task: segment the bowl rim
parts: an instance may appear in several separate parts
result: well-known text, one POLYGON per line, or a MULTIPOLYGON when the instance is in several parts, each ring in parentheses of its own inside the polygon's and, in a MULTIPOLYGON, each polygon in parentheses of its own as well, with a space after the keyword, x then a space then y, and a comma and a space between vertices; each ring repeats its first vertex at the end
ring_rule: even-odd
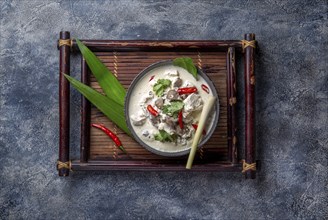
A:
MULTIPOLYGON (((191 147, 185 150, 176 152, 167 152, 161 151, 151 147, 146 143, 137 135, 132 126, 129 114, 129 108, 130 98, 134 88, 140 79, 141 79, 150 71, 156 68, 163 66, 169 65, 173 65, 173 60, 163 60, 152 64, 143 69, 132 81, 129 87, 125 97, 124 108, 124 112, 126 123, 134 139, 143 147, 149 151, 153 153, 161 156, 170 157, 178 157, 187 155, 190 151, 191 147)), ((198 145, 198 149, 202 146, 209 140, 216 129, 219 119, 220 112, 219 111, 219 100, 217 91, 215 86, 212 80, 200 69, 197 67, 198 76, 199 75, 204 78, 204 79, 208 84, 212 92, 214 97, 216 97, 215 112, 216 112, 211 130, 208 131, 205 137, 201 139, 200 143, 198 145)))

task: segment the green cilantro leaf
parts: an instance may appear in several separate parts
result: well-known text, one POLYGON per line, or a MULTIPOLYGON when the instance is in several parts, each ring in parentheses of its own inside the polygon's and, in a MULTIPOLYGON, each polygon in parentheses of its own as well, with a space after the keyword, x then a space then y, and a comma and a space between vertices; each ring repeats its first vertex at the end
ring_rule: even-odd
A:
POLYGON ((176 138, 176 136, 175 135, 171 135, 164 130, 159 130, 159 133, 155 134, 154 136, 155 140, 163 142, 174 142, 176 138))
POLYGON ((163 94, 166 88, 170 86, 171 85, 171 81, 167 79, 158 79, 154 86, 153 85, 153 90, 157 96, 161 97, 163 94))
POLYGON ((183 101, 176 100, 178 101, 172 101, 171 104, 168 105, 164 105, 163 108, 163 113, 164 113, 170 116, 176 117, 180 111, 184 106, 184 105, 183 101))

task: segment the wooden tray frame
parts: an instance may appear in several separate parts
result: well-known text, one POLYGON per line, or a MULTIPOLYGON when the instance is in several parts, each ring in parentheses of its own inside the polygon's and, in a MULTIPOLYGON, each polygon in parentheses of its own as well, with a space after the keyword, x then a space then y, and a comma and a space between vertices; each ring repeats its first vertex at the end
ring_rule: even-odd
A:
MULTIPOLYGON (((212 41, 155 41, 113 40, 80 40, 93 51, 169 51, 174 50, 224 51, 227 55, 227 86, 228 138, 228 160, 205 164, 194 165, 191 171, 220 171, 243 172, 246 178, 250 178, 254 179, 256 175, 255 150, 255 116, 255 104, 254 100, 255 86, 254 64, 255 44, 255 34, 245 34, 244 40, 212 41), (242 52, 244 62, 245 100, 245 160, 238 161, 237 150, 236 145, 237 141, 236 130, 237 132, 236 115, 236 79, 235 56, 237 50, 242 52)), ((69 152, 70 108, 70 89, 68 81, 64 77, 63 73, 70 74, 70 57, 71 51, 78 51, 75 40, 71 39, 69 32, 65 31, 60 32, 60 38, 58 42, 59 56, 59 112, 60 116, 59 145, 59 159, 57 162, 57 168, 59 172, 59 176, 68 176, 71 170, 135 170, 144 171, 148 170, 153 171, 187 171, 184 166, 172 163, 164 164, 156 164, 146 161, 136 161, 132 160, 116 161, 95 161, 88 160, 90 137, 90 104, 86 99, 82 98, 81 109, 81 135, 80 160, 70 161, 69 152)), ((88 69, 86 63, 82 58, 81 75, 81 81, 89 84, 87 75, 88 69)))

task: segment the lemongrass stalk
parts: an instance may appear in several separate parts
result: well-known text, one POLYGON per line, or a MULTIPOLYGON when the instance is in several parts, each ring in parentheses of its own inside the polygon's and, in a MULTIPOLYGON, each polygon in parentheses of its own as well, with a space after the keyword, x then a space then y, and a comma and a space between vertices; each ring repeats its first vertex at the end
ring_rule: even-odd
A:
POLYGON ((214 96, 210 96, 207 101, 205 101, 200 118, 198 125, 192 144, 191 151, 190 151, 186 167, 186 169, 191 169, 193 163, 197 148, 199 142, 204 128, 206 122, 210 112, 214 104, 216 99, 214 96))

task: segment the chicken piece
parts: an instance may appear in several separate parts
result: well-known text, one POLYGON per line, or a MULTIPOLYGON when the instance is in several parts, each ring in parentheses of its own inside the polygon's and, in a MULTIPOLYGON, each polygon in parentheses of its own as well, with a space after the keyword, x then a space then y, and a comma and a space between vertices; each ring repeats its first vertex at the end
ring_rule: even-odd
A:
POLYGON ((151 115, 149 115, 150 119, 149 117, 151 123, 154 127, 158 128, 160 121, 160 117, 155 117, 151 115))
POLYGON ((175 130, 166 123, 164 122, 162 122, 158 124, 158 128, 159 130, 163 130, 170 134, 171 135, 175 133, 175 130))
POLYGON ((164 73, 167 75, 171 77, 179 77, 179 72, 176 70, 168 70, 164 73))
POLYGON ((167 93, 166 98, 169 100, 177 100, 179 97, 179 95, 177 91, 173 90, 169 90, 167 93))
POLYGON ((194 94, 189 95, 183 102, 184 102, 184 106, 183 117, 185 117, 186 118, 190 113, 194 111, 199 110, 203 107, 203 101, 200 95, 196 94, 192 93, 194 94))
POLYGON ((176 123, 173 119, 172 117, 166 116, 164 121, 167 125, 173 129, 175 129, 176 123))
POLYGON ((131 120, 133 125, 138 126, 140 126, 144 124, 146 120, 146 116, 142 110, 138 111, 136 115, 131 115, 131 120))
POLYGON ((184 118, 183 119, 184 123, 187 124, 192 124, 194 119, 194 117, 190 115, 188 115, 184 118))
POLYGON ((179 136, 178 135, 177 142, 177 143, 182 145, 183 146, 187 145, 187 140, 179 136))
POLYGON ((146 104, 148 100, 152 99, 154 97, 154 93, 151 91, 149 91, 149 93, 145 95, 142 96, 139 102, 140 107, 141 106, 144 106, 146 104))
POLYGON ((189 139, 192 135, 192 130, 190 126, 184 126, 184 127, 182 130, 178 125, 176 128, 176 133, 180 136, 185 139, 189 139))

